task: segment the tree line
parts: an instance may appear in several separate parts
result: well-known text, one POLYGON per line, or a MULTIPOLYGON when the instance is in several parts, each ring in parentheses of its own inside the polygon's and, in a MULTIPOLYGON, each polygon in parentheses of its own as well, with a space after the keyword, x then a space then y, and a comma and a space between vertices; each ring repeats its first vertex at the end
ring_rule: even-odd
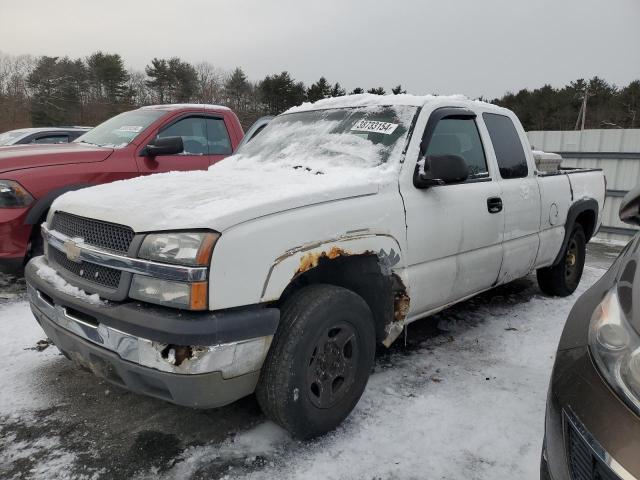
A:
MULTIPOLYGON (((366 92, 382 95, 387 93, 383 87, 355 88, 349 92, 338 82, 333 83, 322 77, 309 86, 296 80, 286 71, 269 75, 258 81, 251 81, 240 67, 228 72, 207 62, 192 64, 179 58, 155 58, 141 71, 126 68, 121 55, 98 51, 84 58, 60 57, 0 54, 0 131, 27 126, 95 125, 116 114, 143 105, 163 103, 211 103, 229 106, 236 112, 245 128, 260 116, 268 114, 276 115, 291 107, 306 101, 366 92)), ((640 80, 621 88, 595 77, 589 80, 579 79, 562 88, 555 88, 549 85, 533 90, 524 89, 491 101, 516 111, 526 129, 573 129, 586 96, 585 128, 635 128, 640 121, 636 114, 640 106, 640 80)), ((407 92, 400 84, 388 93, 398 94, 407 92)))

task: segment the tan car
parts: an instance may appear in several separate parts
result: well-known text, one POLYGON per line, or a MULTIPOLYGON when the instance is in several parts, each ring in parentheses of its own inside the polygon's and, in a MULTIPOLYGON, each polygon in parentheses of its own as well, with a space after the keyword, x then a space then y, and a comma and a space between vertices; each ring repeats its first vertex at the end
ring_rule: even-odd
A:
MULTIPOLYGON (((625 480, 640 479, 640 277, 640 235, 636 235, 623 251, 605 275, 577 301, 569 317, 560 341, 548 396, 545 435, 541 464, 541 479, 566 480, 625 480)), ((621 207, 620 216, 624 222, 640 225, 640 187, 628 194, 621 207)))

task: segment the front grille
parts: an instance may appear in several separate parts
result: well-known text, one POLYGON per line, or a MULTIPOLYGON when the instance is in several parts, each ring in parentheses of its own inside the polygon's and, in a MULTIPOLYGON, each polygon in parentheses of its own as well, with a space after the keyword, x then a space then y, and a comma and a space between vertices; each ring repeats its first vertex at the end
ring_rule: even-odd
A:
POLYGON ((77 216, 62 212, 55 212, 52 222, 52 229, 72 238, 81 238, 86 244, 102 248, 121 253, 127 253, 135 234, 132 229, 126 226, 109 223, 77 216))
POLYGON ((572 480, 621 480, 598 456, 594 454, 591 448, 570 422, 568 422, 567 433, 567 441, 568 457, 572 480))
POLYGON ((98 285, 110 288, 117 289, 119 284, 122 271, 86 262, 77 263, 69 260, 65 254, 55 248, 49 248, 49 254, 55 263, 56 263, 62 268, 78 276, 88 282, 98 285))

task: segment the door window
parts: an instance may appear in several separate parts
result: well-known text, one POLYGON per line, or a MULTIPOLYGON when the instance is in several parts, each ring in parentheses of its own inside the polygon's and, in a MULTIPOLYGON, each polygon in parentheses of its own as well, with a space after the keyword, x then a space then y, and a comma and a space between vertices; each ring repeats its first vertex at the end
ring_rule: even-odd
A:
POLYGON ((488 176, 487 164, 483 146, 479 134, 474 118, 444 118, 438 122, 435 128, 426 151, 426 156, 445 155, 456 155, 462 157, 465 161, 469 170, 469 178, 475 178, 488 176))
POLYGON ((173 137, 177 136, 182 138, 184 147, 183 155, 204 155, 208 153, 207 126, 204 117, 189 117, 179 120, 157 134, 159 138, 173 137))
POLYGON ((227 129, 223 119, 217 118, 206 118, 207 143, 208 149, 208 153, 211 155, 227 155, 232 153, 232 148, 231 143, 227 129))
POLYGON ((68 143, 69 139, 67 135, 51 135, 37 138, 32 141, 32 143, 41 144, 57 144, 68 143))
POLYGON ((497 114, 484 113, 483 118, 489 133, 494 149, 501 176, 504 179, 523 178, 528 176, 528 167, 526 158, 520 138, 517 131, 510 118, 506 116, 497 114))

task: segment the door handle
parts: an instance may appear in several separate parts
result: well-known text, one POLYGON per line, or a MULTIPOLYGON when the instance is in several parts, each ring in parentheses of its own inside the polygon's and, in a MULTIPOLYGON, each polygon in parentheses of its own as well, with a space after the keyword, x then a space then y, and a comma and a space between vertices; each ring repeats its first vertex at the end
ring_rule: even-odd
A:
POLYGON ((499 197, 492 197, 487 199, 487 206, 489 213, 493 214, 498 213, 502 211, 503 207, 502 199, 499 197))

